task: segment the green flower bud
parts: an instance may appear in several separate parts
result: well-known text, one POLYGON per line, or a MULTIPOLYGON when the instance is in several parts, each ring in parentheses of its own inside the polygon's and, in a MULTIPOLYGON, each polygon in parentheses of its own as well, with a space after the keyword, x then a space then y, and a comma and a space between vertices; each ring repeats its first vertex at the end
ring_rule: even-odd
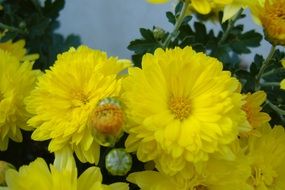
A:
POLYGON ((155 27, 153 30, 153 34, 155 39, 160 40, 164 37, 166 33, 165 33, 164 29, 163 29, 159 27, 155 27))
POLYGON ((132 158, 130 154, 125 151, 125 149, 121 148, 117 148, 119 149, 114 149, 109 152, 105 158, 105 166, 109 173, 110 173, 115 176, 123 176, 127 174, 130 170, 132 166, 132 158))

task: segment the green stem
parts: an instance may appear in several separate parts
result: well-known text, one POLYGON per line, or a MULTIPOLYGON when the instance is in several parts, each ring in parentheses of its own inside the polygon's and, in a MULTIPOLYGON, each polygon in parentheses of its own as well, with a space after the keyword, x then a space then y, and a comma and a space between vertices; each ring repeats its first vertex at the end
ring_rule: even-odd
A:
POLYGON ((0 28, 5 30, 6 29, 10 31, 13 31, 18 33, 25 34, 26 32, 22 30, 15 27, 6 25, 7 24, 0 23, 0 28))
POLYGON ((168 35, 166 39, 162 45, 163 49, 164 48, 168 47, 169 43, 171 42, 172 38, 176 38, 177 37, 179 33, 179 29, 181 25, 182 24, 186 14, 189 4, 189 3, 187 0, 183 5, 181 12, 179 16, 176 21, 173 31, 170 33, 168 35))
POLYGON ((262 74, 262 77, 266 77, 274 74, 279 73, 285 72, 285 69, 284 68, 280 68, 278 69, 274 69, 269 71, 262 74))
POLYGON ((230 33, 230 32, 234 26, 235 24, 235 23, 241 15, 243 11, 243 9, 240 9, 236 14, 236 15, 231 18, 228 22, 228 24, 226 30, 223 34, 222 37, 218 43, 218 45, 222 45, 227 39, 230 33))
POLYGON ((268 66, 270 64, 270 60, 271 60, 275 52, 276 48, 276 46, 274 45, 272 45, 271 49, 266 59, 263 63, 259 71, 259 72, 256 77, 256 84, 255 89, 256 91, 260 89, 260 81, 265 70, 268 66))
POLYGON ((277 87, 275 86, 280 86, 280 83, 276 82, 266 82, 259 84, 262 86, 268 87, 272 86, 273 88, 273 86, 277 87))
POLYGON ((282 109, 272 103, 268 100, 267 99, 266 104, 267 104, 275 111, 279 114, 281 115, 285 115, 285 110, 282 109))

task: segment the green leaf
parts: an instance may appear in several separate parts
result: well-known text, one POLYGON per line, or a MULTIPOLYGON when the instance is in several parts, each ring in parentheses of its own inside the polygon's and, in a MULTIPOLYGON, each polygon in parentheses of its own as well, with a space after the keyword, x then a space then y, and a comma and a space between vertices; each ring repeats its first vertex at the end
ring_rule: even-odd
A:
POLYGON ((138 54, 142 54, 146 52, 152 52, 157 48, 161 46, 157 43, 158 42, 143 40, 138 40, 140 39, 132 41, 128 47, 128 49, 133 51, 138 54))
POLYGON ((142 36, 143 37, 147 40, 154 41, 155 41, 155 40, 152 30, 141 28, 140 27, 140 32, 142 36))
POLYGON ((166 17, 167 17, 169 22, 174 25, 175 25, 176 21, 176 19, 175 15, 171 12, 166 12, 166 17))

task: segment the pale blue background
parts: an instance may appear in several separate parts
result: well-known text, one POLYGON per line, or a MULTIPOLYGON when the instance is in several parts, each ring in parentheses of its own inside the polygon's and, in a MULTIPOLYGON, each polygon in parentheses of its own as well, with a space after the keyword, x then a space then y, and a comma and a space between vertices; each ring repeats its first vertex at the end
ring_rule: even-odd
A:
MULTIPOLYGON (((154 5, 146 3, 145 0, 66 0, 66 4, 64 9, 60 14, 61 26, 59 30, 64 35, 72 33, 80 35, 83 43, 91 47, 107 51, 109 55, 119 56, 121 58, 130 58, 131 52, 127 48, 128 43, 139 36, 139 28, 142 27, 151 28, 153 25, 160 26, 166 29, 172 29, 165 16, 165 12, 173 9, 174 5, 170 3, 163 5, 154 5)), ((255 52, 266 55, 270 47, 267 42, 263 42, 262 46, 254 50, 255 52)), ((250 16, 245 22, 247 29, 254 28, 261 32, 261 28, 252 22, 250 16)), ((251 56, 244 56, 244 62, 251 62, 251 56)))

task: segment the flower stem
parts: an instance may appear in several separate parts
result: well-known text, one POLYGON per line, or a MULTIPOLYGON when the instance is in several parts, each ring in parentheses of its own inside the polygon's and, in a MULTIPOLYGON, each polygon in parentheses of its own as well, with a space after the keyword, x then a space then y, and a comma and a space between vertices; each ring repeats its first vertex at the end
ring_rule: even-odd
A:
POLYGON ((281 67, 283 68, 275 69, 271 70, 262 74, 262 77, 266 77, 274 74, 285 72, 285 68, 281 67))
POLYGON ((231 18, 228 22, 228 24, 226 30, 223 34, 222 37, 218 43, 218 45, 220 45, 224 43, 228 37, 232 28, 234 27, 235 23, 241 15, 243 11, 243 9, 240 9, 236 14, 236 15, 231 18))
POLYGON ((280 83, 276 82, 267 82, 259 84, 262 86, 269 87, 275 87, 280 86, 280 83))
POLYGON ((272 45, 271 49, 266 59, 263 63, 259 71, 259 72, 256 77, 256 84, 255 89, 256 91, 260 89, 260 81, 265 70, 268 66, 270 64, 270 60, 271 60, 275 52, 276 48, 276 46, 274 45, 272 45))
POLYGON ((170 33, 168 35, 166 39, 162 45, 163 49, 164 48, 168 47, 169 43, 171 42, 172 38, 176 38, 177 37, 179 33, 179 29, 181 25, 182 24, 186 14, 189 4, 189 2, 187 1, 185 2, 184 2, 181 12, 179 16, 176 21, 173 31, 170 33))
POLYGON ((6 29, 10 31, 13 31, 18 33, 25 34, 26 32, 22 30, 15 27, 6 25, 7 24, 0 23, 0 28, 5 30, 6 29))
POLYGON ((279 114, 281 115, 285 115, 285 110, 282 109, 272 103, 268 100, 266 100, 266 104, 267 104, 275 111, 279 114))

